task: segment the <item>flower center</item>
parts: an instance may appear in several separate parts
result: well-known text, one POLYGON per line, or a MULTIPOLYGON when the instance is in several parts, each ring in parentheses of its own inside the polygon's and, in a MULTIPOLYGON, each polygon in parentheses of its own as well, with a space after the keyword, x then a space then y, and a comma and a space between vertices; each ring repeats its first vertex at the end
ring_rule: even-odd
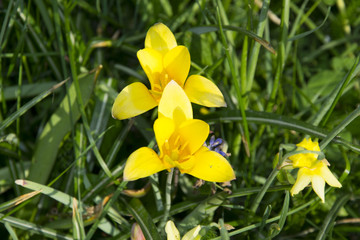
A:
POLYGON ((176 167, 180 169, 181 170, 183 170, 182 163, 188 160, 191 156, 191 154, 188 148, 188 142, 181 139, 181 136, 175 132, 168 140, 166 140, 163 146, 162 151, 160 158, 172 167, 176 167))
POLYGON ((157 102, 159 102, 161 98, 163 91, 166 86, 171 80, 169 74, 164 71, 162 73, 158 74, 158 76, 153 85, 151 86, 152 88, 150 91, 155 98, 157 102))

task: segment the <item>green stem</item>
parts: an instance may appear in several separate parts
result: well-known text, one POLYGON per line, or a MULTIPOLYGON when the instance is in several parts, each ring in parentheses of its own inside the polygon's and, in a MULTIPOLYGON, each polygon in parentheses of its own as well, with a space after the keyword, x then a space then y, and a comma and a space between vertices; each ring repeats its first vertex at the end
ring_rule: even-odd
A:
POLYGON ((321 152, 305 150, 296 151, 288 153, 283 156, 282 155, 282 148, 280 145, 279 156, 279 162, 277 165, 272 171, 270 175, 267 179, 265 183, 260 190, 254 200, 252 205, 250 209, 255 214, 257 210, 259 205, 265 194, 271 185, 277 175, 279 171, 279 168, 285 160, 291 156, 296 154, 311 153, 321 154, 321 152))
POLYGON ((316 115, 312 121, 313 125, 317 126, 322 122, 320 126, 324 127, 329 117, 338 101, 346 87, 354 77, 358 74, 360 70, 360 66, 359 63, 360 57, 358 56, 354 63, 352 67, 343 79, 337 85, 332 91, 326 99, 319 111, 316 115))
POLYGON ((283 67, 285 62, 285 45, 287 41, 288 29, 289 20, 290 4, 290 0, 283 0, 283 4, 281 22, 281 36, 279 44, 279 48, 277 62, 277 67, 274 82, 270 96, 270 100, 268 102, 266 109, 267 112, 271 111, 272 107, 273 107, 280 83, 280 79, 282 78, 283 67))
MULTIPOLYGON (((233 236, 255 229, 261 226, 262 222, 254 224, 235 230, 231 231, 229 234, 230 237, 233 236)), ((314 199, 292 210, 287 212, 286 216, 289 216, 294 214, 304 209, 313 203, 319 200, 315 198, 314 199)), ((278 215, 278 216, 271 218, 265 221, 265 224, 268 224, 276 221, 280 219, 282 215, 278 215)), ((213 238, 213 240, 219 240, 222 238, 220 237, 216 237, 218 238, 213 238)))
POLYGON ((238 106, 240 109, 244 131, 246 141, 245 146, 247 152, 249 153, 250 145, 250 140, 248 126, 246 118, 244 101, 243 100, 241 92, 241 87, 238 80, 237 73, 235 70, 234 65, 229 49, 229 47, 224 34, 222 25, 220 15, 219 9, 217 9, 217 18, 219 27, 219 31, 222 42, 223 45, 225 49, 225 53, 228 61, 231 72, 233 83, 234 84, 237 95, 238 102, 238 106))
POLYGON ((172 168, 167 177, 165 193, 165 202, 166 200, 165 206, 163 218, 160 224, 160 228, 162 228, 165 226, 166 222, 168 219, 171 207, 171 194, 172 182, 174 170, 174 168, 172 168))
POLYGON ((102 211, 100 215, 96 220, 95 222, 91 227, 87 235, 86 236, 85 240, 89 240, 92 239, 93 235, 97 229, 103 217, 107 214, 109 209, 113 204, 116 201, 118 201, 118 197, 125 187, 126 187, 127 183, 128 182, 121 182, 117 189, 106 205, 104 206, 102 211))
POLYGON ((270 186, 277 175, 279 171, 278 168, 274 168, 271 173, 269 177, 267 179, 265 183, 262 187, 260 191, 255 198, 251 207, 250 210, 254 213, 256 212, 261 201, 267 190, 270 186))
MULTIPOLYGON (((249 92, 251 90, 253 82, 259 54, 261 45, 257 42, 255 42, 251 53, 249 65, 248 73, 247 77, 246 92, 249 92)), ((263 35, 264 29, 266 24, 268 11, 269 10, 270 0, 264 0, 259 19, 259 23, 256 34, 257 36, 262 37, 263 35)))
POLYGON ((67 43, 70 62, 71 71, 73 80, 75 84, 76 94, 77 103, 79 104, 79 108, 87 136, 88 136, 90 144, 93 146, 92 149, 97 160, 98 160, 99 164, 104 171, 107 175, 107 176, 112 177, 111 173, 105 162, 102 157, 97 147, 96 146, 95 141, 91 133, 91 131, 86 115, 85 111, 85 107, 82 99, 81 94, 79 82, 77 75, 77 69, 75 59, 74 51, 71 39, 70 38, 71 33, 70 26, 70 11, 72 11, 68 8, 65 8, 65 28, 67 33, 66 36, 67 43))
POLYGON ((360 106, 357 108, 351 113, 337 126, 321 141, 319 145, 321 150, 323 150, 339 133, 349 124, 356 118, 360 115, 360 106))

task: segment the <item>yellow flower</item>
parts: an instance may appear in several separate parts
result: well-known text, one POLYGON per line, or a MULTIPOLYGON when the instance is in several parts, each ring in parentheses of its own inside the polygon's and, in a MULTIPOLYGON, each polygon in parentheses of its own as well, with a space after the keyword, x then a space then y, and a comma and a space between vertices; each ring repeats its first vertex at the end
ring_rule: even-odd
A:
POLYGON ((204 121, 193 119, 191 104, 184 91, 175 81, 172 81, 165 87, 164 92, 159 104, 159 117, 154 124, 154 130, 157 143, 160 152, 159 155, 153 150, 147 147, 142 147, 131 154, 128 159, 124 171, 124 180, 130 181, 146 177, 163 170, 177 167, 181 173, 186 173, 203 180, 217 182, 223 182, 235 179, 234 171, 226 159, 220 154, 207 148, 203 145, 209 134, 209 125, 204 121))
MULTIPOLYGON (((332 173, 328 167, 330 165, 326 159, 321 160, 317 160, 318 154, 308 153, 301 153, 293 155, 289 158, 292 162, 293 168, 299 168, 296 181, 291 190, 290 189, 291 195, 297 194, 305 188, 311 181, 312 187, 315 192, 323 202, 325 202, 324 191, 326 181, 330 186, 339 188, 343 186, 332 173)), ((298 147, 313 151, 320 151, 320 148, 318 142, 312 142, 310 137, 309 139, 305 139, 297 145, 298 147)))
POLYGON ((116 98, 112 110, 113 117, 121 120, 133 117, 143 113, 157 106, 162 98, 163 91, 167 84, 172 80, 176 81, 184 90, 191 102, 209 107, 222 107, 226 106, 222 93, 213 82, 206 78, 199 75, 192 75, 186 81, 190 67, 190 55, 188 49, 184 46, 178 45, 174 36, 168 27, 161 23, 157 23, 148 30, 145 40, 145 48, 138 51, 137 55, 138 59, 150 82, 151 90, 147 89, 145 85, 139 82, 133 83, 124 88, 116 98))
POLYGON ((298 172, 297 178, 295 183, 290 191, 292 195, 299 193, 302 190, 311 182, 312 183, 312 187, 315 192, 323 202, 325 202, 324 191, 325 186, 325 182, 329 184, 330 186, 335 187, 341 188, 342 186, 341 184, 328 168, 326 160, 317 160, 315 164, 311 168, 305 167, 300 168, 298 172))
MULTIPOLYGON (((294 168, 305 167, 311 167, 317 160, 318 154, 310 153, 304 153, 300 154, 296 154, 289 157, 289 158, 292 162, 292 164, 294 168)), ((304 138, 301 142, 296 145, 299 148, 296 150, 301 150, 303 149, 312 151, 316 151, 320 152, 320 148, 318 142, 316 141, 314 142, 310 139, 304 138)))
MULTIPOLYGON (((180 240, 180 234, 173 221, 169 221, 166 223, 165 230, 165 231, 167 235, 167 239, 170 240, 180 240)), ((200 240, 201 238, 201 236, 199 234, 201 227, 200 225, 199 225, 192 229, 183 236, 182 240, 200 240)))

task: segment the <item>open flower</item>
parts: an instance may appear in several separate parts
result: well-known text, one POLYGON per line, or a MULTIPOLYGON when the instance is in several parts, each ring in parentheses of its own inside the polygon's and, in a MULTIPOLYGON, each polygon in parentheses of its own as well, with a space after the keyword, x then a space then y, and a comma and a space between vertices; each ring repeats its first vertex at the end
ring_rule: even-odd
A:
MULTIPOLYGON (((170 240, 180 240, 180 234, 173 221, 169 221, 166 223, 165 230, 165 231, 167 235, 167 239, 170 240)), ((201 227, 199 224, 198 226, 197 226, 189 231, 183 236, 182 240, 200 240, 201 238, 201 236, 199 234, 201 227)))
POLYGON ((164 89, 169 82, 173 80, 179 84, 184 90, 191 102, 209 107, 222 107, 226 106, 222 93, 213 82, 206 78, 199 75, 191 75, 186 81, 190 67, 190 55, 188 49, 184 46, 178 45, 174 36, 168 27, 161 23, 157 23, 148 30, 145 40, 145 48, 138 51, 137 54, 138 59, 150 82, 151 90, 147 89, 145 85, 139 82, 133 83, 124 88, 116 98, 112 110, 113 117, 121 120, 136 116, 145 112, 157 106, 161 100, 164 89))
MULTIPOLYGON (((313 189, 323 202, 325 202, 324 191, 326 181, 330 186, 339 188, 343 186, 332 173, 328 167, 330 165, 326 159, 321 160, 317 160, 318 154, 312 153, 299 153, 292 156, 288 158, 292 161, 293 168, 299 168, 296 181, 291 190, 290 189, 291 195, 297 194, 307 186, 311 181, 313 189)), ((320 148, 318 142, 312 142, 310 137, 309 139, 305 139, 300 143, 296 145, 299 147, 307 150, 316 151, 320 151, 320 148)))
POLYGON ((172 81, 165 87, 164 92, 159 104, 159 117, 154 124, 154 130, 156 139, 160 154, 158 155, 154 150, 147 147, 142 147, 131 154, 128 159, 124 171, 124 180, 130 181, 149 176, 165 169, 169 170, 177 166, 181 173, 186 173, 203 180, 217 182, 223 182, 235 179, 234 171, 226 159, 220 154, 207 148, 203 144, 207 138, 209 133, 209 125, 204 121, 193 119, 191 104, 184 91, 175 81, 172 81))

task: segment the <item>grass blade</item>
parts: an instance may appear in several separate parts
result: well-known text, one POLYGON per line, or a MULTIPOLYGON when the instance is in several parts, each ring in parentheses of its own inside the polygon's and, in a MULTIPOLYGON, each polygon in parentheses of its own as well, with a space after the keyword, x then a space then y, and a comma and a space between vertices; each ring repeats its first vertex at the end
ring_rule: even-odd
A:
POLYGON ((360 67, 359 63, 360 57, 357 57, 351 69, 342 80, 333 90, 330 94, 326 99, 320 110, 315 116, 314 120, 311 122, 315 125, 317 125, 322 121, 323 121, 321 125, 324 126, 333 110, 335 106, 349 82, 360 72, 360 67))
MULTIPOLYGON (((74 82, 70 87, 68 92, 58 108, 49 119, 36 143, 35 151, 33 157, 33 164, 30 169, 28 179, 41 184, 45 184, 51 172, 56 159, 57 153, 60 145, 65 135, 72 130, 72 127, 80 117, 80 112, 79 107, 76 102, 76 95, 74 82)), ((84 102, 87 103, 91 96, 94 84, 96 80, 96 69, 88 74, 81 76, 80 85, 84 102)))
MULTIPOLYGON (((8 216, 0 220, 0 222, 9 224, 13 227, 21 229, 46 237, 62 240, 70 240, 74 239, 71 236, 62 234, 59 232, 50 228, 48 228, 23 220, 13 217, 8 216)), ((0 214, 0 218, 4 215, 0 214)))
POLYGON ((188 230, 197 225, 201 223, 201 221, 210 215, 212 215, 217 208, 226 200, 227 193, 223 192, 222 192, 209 197, 203 201, 189 214, 185 217, 183 219, 178 226, 180 232, 185 232, 183 231, 188 230))
POLYGON ((0 124, 0 131, 4 130, 6 128, 17 119, 27 112, 28 110, 34 106, 53 92, 58 88, 62 86, 67 80, 65 80, 55 85, 51 88, 48 90, 42 93, 25 104, 17 111, 12 114, 2 122, 0 124))
POLYGON ((61 203, 70 208, 73 208, 74 204, 74 198, 67 194, 51 187, 46 186, 32 181, 19 179, 15 181, 16 184, 31 190, 36 191, 40 191, 41 193, 46 195, 61 203))
POLYGON ((327 235, 332 228, 334 223, 335 218, 336 218, 339 211, 341 207, 343 207, 350 198, 350 197, 349 193, 338 198, 334 205, 333 205, 331 209, 328 213, 324 220, 319 233, 318 234, 316 238, 316 240, 322 240, 327 238, 327 235))
POLYGON ((156 227, 152 219, 152 218, 144 207, 140 200, 136 198, 134 198, 129 202, 131 203, 127 203, 123 198, 123 202, 131 215, 135 218, 138 224, 139 224, 146 239, 152 239, 156 240, 157 239, 161 239, 156 227))
MULTIPOLYGON (((328 131, 305 122, 292 118, 272 113, 251 111, 247 111, 246 114, 248 122, 262 124, 273 126, 277 126, 286 129, 293 130, 299 132, 322 139, 327 137, 330 133, 328 131)), ((220 122, 224 122, 241 121, 241 113, 236 110, 229 110, 225 111, 220 111, 214 114, 209 114, 204 117, 205 120, 210 123, 220 122)), ((357 153, 360 153, 360 146, 350 143, 339 137, 332 137, 332 141, 340 144, 357 153)))

